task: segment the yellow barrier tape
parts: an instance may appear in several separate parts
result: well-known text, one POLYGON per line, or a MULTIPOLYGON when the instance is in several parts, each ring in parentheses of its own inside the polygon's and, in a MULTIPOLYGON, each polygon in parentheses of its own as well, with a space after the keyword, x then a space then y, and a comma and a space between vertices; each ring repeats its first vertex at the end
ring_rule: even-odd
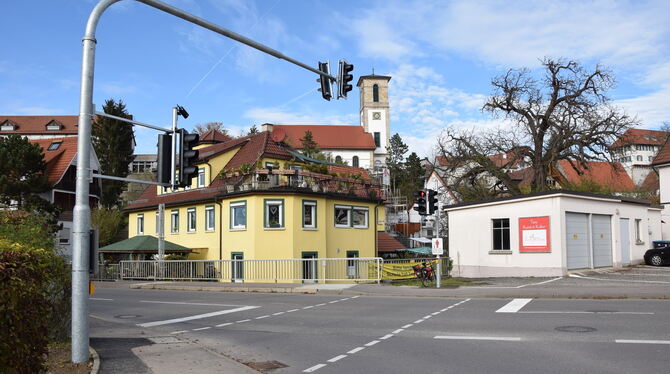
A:
POLYGON ((421 265, 423 262, 408 262, 406 263, 384 263, 382 267, 382 279, 408 279, 415 278, 414 271, 412 267, 416 265, 421 265))

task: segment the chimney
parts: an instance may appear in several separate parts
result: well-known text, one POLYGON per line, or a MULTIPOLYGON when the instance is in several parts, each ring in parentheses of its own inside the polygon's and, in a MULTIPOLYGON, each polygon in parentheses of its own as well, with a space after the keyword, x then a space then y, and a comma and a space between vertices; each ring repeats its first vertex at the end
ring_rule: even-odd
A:
POLYGON ((262 131, 272 132, 273 130, 273 124, 267 123, 263 124, 261 126, 262 131))

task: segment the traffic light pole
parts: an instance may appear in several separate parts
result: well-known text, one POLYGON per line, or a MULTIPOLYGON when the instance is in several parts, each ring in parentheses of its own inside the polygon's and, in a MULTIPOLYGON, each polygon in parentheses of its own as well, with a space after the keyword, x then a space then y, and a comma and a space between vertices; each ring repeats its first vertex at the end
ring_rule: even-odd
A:
MULTIPOLYGON (((436 272, 437 270, 436 279, 436 288, 440 288, 441 286, 441 264, 440 255, 437 255, 437 259, 436 272)), ((436 238, 440 238, 440 203, 438 202, 437 216, 436 221, 436 238)))
MULTIPOLYGON (((89 325, 88 321, 89 307, 88 289, 90 280, 88 270, 90 216, 89 193, 89 184, 92 179, 90 164, 91 148, 91 123, 94 112, 92 99, 93 91, 97 25, 103 13, 112 5, 121 0, 101 0, 90 13, 82 41, 82 62, 79 107, 75 205, 73 211, 73 247, 72 270, 72 362, 79 363, 89 361, 89 325)), ((244 44, 334 81, 336 78, 310 66, 288 57, 277 51, 264 45, 158 0, 135 0, 244 44)))
POLYGON ((176 158, 177 130, 176 132, 178 117, 178 108, 173 106, 172 117, 172 147, 171 145, 172 150, 171 155, 172 153, 171 162, 171 173, 170 184, 173 191, 176 189, 177 182, 176 175, 176 158))

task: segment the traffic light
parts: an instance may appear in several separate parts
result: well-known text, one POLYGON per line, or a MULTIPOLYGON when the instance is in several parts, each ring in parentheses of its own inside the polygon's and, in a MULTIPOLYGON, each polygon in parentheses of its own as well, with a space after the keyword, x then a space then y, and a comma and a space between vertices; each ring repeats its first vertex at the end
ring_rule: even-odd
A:
POLYGON ((198 159, 199 152, 193 149, 197 144, 200 136, 196 133, 190 134, 184 129, 179 129, 180 137, 179 160, 179 180, 178 187, 185 187, 191 185, 191 179, 197 176, 198 172, 198 169, 194 162, 198 159))
POLYGON ((416 197, 414 210, 415 210, 421 215, 427 215, 427 207, 426 192, 425 190, 421 190, 414 193, 415 197, 416 197))
POLYGON ((354 64, 349 64, 344 60, 340 60, 339 65, 337 81, 338 85, 338 98, 347 98, 347 93, 353 89, 353 87, 350 83, 353 79, 353 75, 349 74, 354 70, 354 64))
POLYGON ((431 215, 436 212, 438 208, 437 195, 437 191, 430 189, 428 190, 427 191, 427 215, 431 215))
POLYGON ((159 134, 158 136, 157 179, 158 183, 171 184, 171 177, 174 170, 172 170, 172 160, 174 156, 172 150, 172 134, 159 134))
MULTIPOLYGON (((332 93, 332 84, 331 79, 321 74, 317 80, 320 84, 320 91, 324 99, 330 101, 333 96, 332 93)), ((330 71, 329 62, 318 62, 319 70, 325 74, 330 75, 330 71)))

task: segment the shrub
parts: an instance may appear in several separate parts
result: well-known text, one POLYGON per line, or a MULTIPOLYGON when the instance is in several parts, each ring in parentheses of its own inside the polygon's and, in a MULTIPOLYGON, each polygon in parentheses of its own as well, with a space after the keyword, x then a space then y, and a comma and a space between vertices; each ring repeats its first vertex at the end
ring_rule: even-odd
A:
POLYGON ((126 224, 126 219, 125 215, 122 211, 113 209, 94 209, 91 213, 91 220, 92 226, 98 230, 99 236, 99 247, 105 246, 114 242, 121 231, 126 224))

